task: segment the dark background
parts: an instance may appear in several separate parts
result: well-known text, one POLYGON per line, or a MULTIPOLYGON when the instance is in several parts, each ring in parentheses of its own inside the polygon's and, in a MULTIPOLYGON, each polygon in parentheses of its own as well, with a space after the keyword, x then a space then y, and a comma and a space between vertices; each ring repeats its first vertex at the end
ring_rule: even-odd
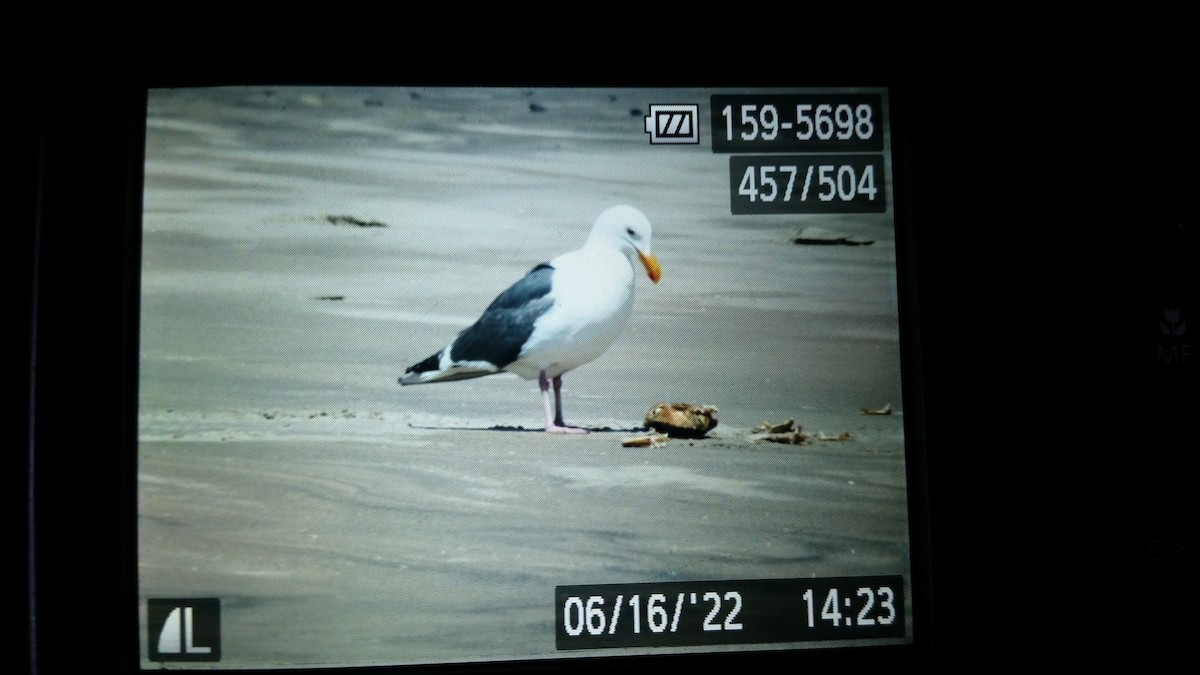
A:
MULTIPOLYGON (((883 58, 814 81, 798 75, 796 84, 897 84, 896 115, 910 124, 897 143, 912 191, 896 200, 914 223, 925 415, 926 447, 918 499, 928 503, 928 523, 917 532, 928 546, 933 618, 918 649, 875 652, 876 661, 1021 664, 1045 654, 1087 663, 1123 656, 1146 668, 1188 652, 1196 630, 1200 549, 1196 524, 1198 347, 1187 364, 1161 364, 1156 350, 1187 345, 1185 337, 1164 338, 1159 326, 1164 307, 1179 306, 1195 335, 1200 246, 1197 231, 1197 113, 1174 41, 1151 37, 1155 50, 1130 57, 1115 43, 1070 53, 1017 40, 981 47, 968 38, 928 47, 925 57, 883 58)), ((284 78, 301 83, 446 81, 587 84, 794 84, 776 73, 735 71, 722 54, 694 61, 694 71, 647 75, 643 48, 624 40, 582 41, 583 61, 564 63, 549 45, 530 38, 481 70, 439 66, 435 51, 362 53, 369 39, 345 37, 297 53, 264 48, 255 60, 172 60, 166 44, 141 42, 124 58, 112 57, 105 40, 82 43, 73 59, 52 60, 8 36, 3 57, 4 352, 6 496, 12 542, 5 604, 20 626, 4 660, 48 672, 96 664, 106 670, 136 670, 131 472, 120 445, 136 428, 131 394, 134 325, 123 316, 134 296, 136 238, 116 235, 139 204, 140 88, 148 84, 220 84, 284 78), (625 60, 601 62, 621 49, 625 60)), ((798 664, 794 654, 672 659, 674 666, 798 664)), ((217 33, 196 43, 199 54, 226 54, 239 40, 217 33)), ((808 656, 814 663, 866 657, 834 652, 808 656)), ((581 671, 614 667, 603 659, 575 665, 581 671)), ((232 37, 278 48, 263 34, 232 37)), ((627 664, 659 669, 653 660, 627 664)))

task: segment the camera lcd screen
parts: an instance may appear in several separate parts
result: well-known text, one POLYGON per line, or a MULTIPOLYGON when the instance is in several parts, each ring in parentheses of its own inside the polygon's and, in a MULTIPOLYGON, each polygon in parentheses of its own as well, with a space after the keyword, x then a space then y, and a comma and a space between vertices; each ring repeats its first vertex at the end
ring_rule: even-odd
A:
POLYGON ((506 663, 621 656, 882 647, 913 644, 921 608, 914 584, 914 457, 921 436, 906 265, 908 223, 902 217, 888 88, 376 87, 221 86, 150 89, 147 97, 138 334, 136 530, 140 658, 143 669, 289 669, 506 663))

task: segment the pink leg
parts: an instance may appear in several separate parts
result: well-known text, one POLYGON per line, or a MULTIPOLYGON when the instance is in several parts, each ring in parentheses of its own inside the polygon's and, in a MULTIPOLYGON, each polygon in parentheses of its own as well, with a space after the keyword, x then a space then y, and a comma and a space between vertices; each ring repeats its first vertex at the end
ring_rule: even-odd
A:
POLYGON ((566 425, 563 419, 561 394, 562 382, 561 376, 553 377, 554 399, 554 409, 552 414, 549 392, 551 382, 543 370, 539 375, 539 385, 543 398, 543 405, 546 423, 545 431, 549 433, 570 434, 587 434, 588 430, 581 428, 566 425))

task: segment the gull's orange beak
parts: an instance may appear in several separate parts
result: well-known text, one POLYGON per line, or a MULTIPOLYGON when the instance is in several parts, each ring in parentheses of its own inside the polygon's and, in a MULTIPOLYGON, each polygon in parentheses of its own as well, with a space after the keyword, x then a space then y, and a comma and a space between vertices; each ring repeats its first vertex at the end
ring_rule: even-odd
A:
POLYGON ((637 252, 640 260, 645 268, 649 277, 654 283, 658 283, 662 275, 662 269, 656 257, 651 254, 646 254, 639 250, 637 252))

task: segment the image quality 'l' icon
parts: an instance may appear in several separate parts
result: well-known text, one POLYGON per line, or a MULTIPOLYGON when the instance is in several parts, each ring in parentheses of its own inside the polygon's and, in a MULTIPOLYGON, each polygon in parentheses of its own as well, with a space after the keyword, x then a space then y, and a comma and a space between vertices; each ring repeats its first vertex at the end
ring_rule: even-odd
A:
POLYGON ((147 607, 148 629, 148 656, 151 661, 219 661, 221 657, 220 636, 220 600, 215 598, 183 598, 179 599, 149 599, 147 607))

